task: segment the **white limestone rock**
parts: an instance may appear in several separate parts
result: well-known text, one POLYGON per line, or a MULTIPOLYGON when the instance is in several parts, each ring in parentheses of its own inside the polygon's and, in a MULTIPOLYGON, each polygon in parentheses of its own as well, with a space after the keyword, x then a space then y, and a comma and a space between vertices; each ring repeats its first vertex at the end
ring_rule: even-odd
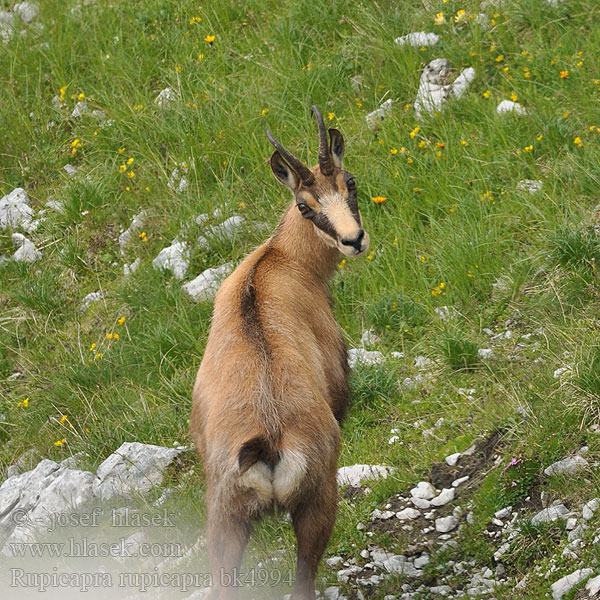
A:
POLYGON ((418 118, 422 117, 423 113, 433 113, 441 109, 444 103, 452 96, 458 99, 462 97, 475 77, 475 70, 471 67, 463 70, 453 83, 449 81, 453 70, 450 62, 446 59, 441 58, 434 60, 427 64, 421 76, 418 92, 414 104, 415 113, 418 118))
POLYGON ((435 45, 439 41, 440 37, 438 34, 432 33, 421 32, 415 32, 395 38, 394 42, 400 46, 409 45, 417 47, 435 45))
POLYGON ((18 248, 13 255, 12 259, 18 262, 32 263, 41 259, 42 255, 41 253, 30 240, 20 233, 15 233, 11 235, 14 245, 18 248))
POLYGON ((437 496, 437 492, 434 486, 430 482, 422 481, 417 484, 418 485, 410 490, 411 496, 415 498, 422 498, 427 500, 431 500, 437 496))
POLYGON ((63 169, 69 177, 74 177, 78 174, 78 169, 72 165, 70 164, 66 164, 63 168, 63 169))
POLYGON ((494 358, 494 353, 492 349, 486 348, 484 349, 478 349, 478 356, 483 360, 489 360, 493 358, 494 358))
POLYGON ((219 266, 207 269, 204 271, 193 280, 187 283, 182 286, 183 291, 190 296, 193 301, 212 301, 219 289, 223 281, 233 270, 233 263, 229 262, 219 266))
POLYGON ((13 13, 18 15, 24 23, 28 24, 34 21, 37 17, 39 12, 39 8, 37 4, 33 2, 27 1, 26 1, 15 4, 13 7, 13 13))
POLYGON ((242 216, 234 215, 218 225, 208 228, 204 236, 200 236, 197 241, 197 245, 202 248, 208 248, 210 245, 209 238, 215 238, 223 241, 230 240, 244 227, 245 220, 242 216))
POLYGON ((428 500, 424 498, 412 497, 410 500, 413 505, 422 510, 426 510, 430 508, 432 503, 428 500))
POLYGON ((6 543, 34 542, 36 531, 50 523, 54 515, 67 513, 75 510, 93 498, 93 484, 97 477, 94 473, 62 467, 53 472, 52 477, 47 486, 42 489, 34 505, 27 513, 27 519, 16 526, 6 543))
POLYGON ((454 307, 450 306, 441 306, 436 308, 435 306, 434 311, 439 318, 443 321, 449 321, 456 317, 458 313, 454 307))
POLYGON ((589 580, 586 584, 585 588, 590 598, 594 598, 600 596, 600 575, 589 580))
POLYGON ((104 294, 101 290, 97 292, 92 292, 86 295, 82 300, 80 307, 80 313, 85 313, 88 308, 92 303, 100 301, 104 298, 104 294))
POLYGON ((369 329, 369 330, 364 331, 361 337, 360 343, 361 347, 370 346, 374 346, 380 343, 380 339, 373 330, 369 329))
POLYGON ((33 210, 30 206, 30 200, 27 194, 23 188, 16 188, 11 192, 0 199, 0 228, 5 230, 9 228, 21 228, 28 232, 32 231, 35 227, 33 226, 34 220, 34 214, 33 210))
POLYGON ((379 520, 388 520, 394 517, 395 513, 392 511, 382 511, 378 509, 374 509, 371 515, 371 519, 372 521, 379 520))
POLYGON ((172 102, 176 99, 175 94, 171 88, 165 88, 158 94, 154 101, 159 107, 163 108, 168 106, 172 102))
POLYGON ((559 600, 571 590, 575 586, 581 583, 587 579, 593 574, 594 570, 590 568, 586 568, 582 569, 579 569, 563 577, 551 585, 552 596, 553 600, 559 600))
POLYGON ((356 464, 356 465, 341 467, 337 470, 337 479, 338 485, 349 485, 355 487, 359 487, 363 481, 374 480, 381 478, 385 479, 396 471, 393 467, 378 465, 372 465, 356 464))
POLYGON ((55 462, 44 458, 34 469, 21 474, 10 477, 4 481, 0 487, 0 537, 7 538, 19 523, 26 520, 26 515, 36 504, 42 491, 52 482, 59 472, 59 465, 55 462))
POLYGON ((126 248, 133 237, 135 235, 142 231, 147 217, 147 211, 142 211, 134 216, 128 229, 122 232, 119 236, 119 245, 121 254, 124 254, 126 248))
POLYGON ((459 522, 457 518, 453 515, 448 515, 450 516, 437 518, 435 521, 435 527, 437 532, 442 533, 446 533, 456 528, 459 522))
POLYGON ((531 194, 535 194, 541 190, 543 185, 542 181, 536 180, 525 179, 518 182, 516 188, 521 191, 527 191, 531 194))
POLYGON ((174 168, 170 176, 169 182, 167 184, 168 188, 173 190, 177 193, 181 193, 185 191, 188 187, 188 182, 187 175, 189 170, 188 163, 183 162, 174 168))
POLYGON ((369 351, 362 348, 348 349, 348 361, 350 368, 354 368, 357 364, 372 365, 382 364, 385 360, 385 356, 379 351, 369 351))
POLYGON ((86 102, 84 101, 78 101, 75 106, 71 114, 71 117, 76 118, 81 118, 82 114, 83 115, 90 111, 89 110, 86 102))
POLYGON ((409 520, 413 520, 421 516, 421 512, 418 510, 411 507, 406 508, 397 512, 396 515, 397 518, 402 521, 409 520))
POLYGON ((447 456, 444 461, 451 467, 456 465, 461 455, 462 454, 457 452, 447 456))
POLYGON ((0 11, 0 39, 6 44, 11 38, 14 32, 14 14, 7 11, 0 11))
POLYGON ((469 480, 470 477, 468 476, 463 476, 465 477, 458 478, 452 482, 452 487, 456 488, 463 484, 464 483, 469 480))
POLYGON ((600 505, 600 498, 594 498, 588 502, 583 506, 582 513, 582 518, 587 521, 593 518, 594 514, 598 509, 600 505))
POLYGON ((444 488, 440 493, 440 494, 435 497, 431 500, 431 505, 438 507, 443 506, 450 502, 454 500, 456 491, 455 488, 444 488))
POLYGON ((94 483, 94 491, 97 496, 104 500, 117 496, 129 496, 136 493, 142 494, 147 492, 153 487, 162 483, 164 471, 172 464, 183 450, 182 448, 171 448, 134 442, 125 442, 99 466, 97 472, 98 478, 94 483))
POLYGON ((387 117, 391 114, 392 105, 393 103, 392 99, 388 99, 377 109, 367 114, 365 118, 369 127, 374 128, 378 125, 387 117))
POLYGON ((553 373, 553 378, 556 379, 560 379, 565 375, 570 373, 572 368, 568 367, 561 367, 556 369, 553 373))
POLYGON ((422 575, 422 571, 415 568, 413 564, 402 555, 394 555, 384 561, 383 566, 388 572, 406 576, 406 577, 417 578, 422 575))
POLYGON ((563 504, 559 504, 554 506, 549 507, 537 513, 531 520, 531 524, 536 525, 542 523, 546 523, 555 521, 560 518, 567 518, 563 516, 568 515, 569 511, 563 504))
POLYGON ((162 249, 152 263, 155 269, 170 270, 177 279, 183 280, 189 267, 190 253, 188 246, 185 242, 175 242, 170 246, 162 249))
POLYGON ((589 462, 581 456, 577 455, 576 456, 568 457, 551 465, 544 470, 544 473, 548 476, 560 474, 573 474, 587 467, 589 462))
POLYGON ((66 214, 65 213, 65 209, 63 203, 57 200, 51 199, 46 202, 45 207, 48 209, 54 210, 56 212, 62 215, 66 214))
POLYGON ((136 272, 139 267, 141 263, 141 258, 137 257, 131 264, 124 264, 123 268, 124 272, 124 276, 126 277, 136 272))
POLYGON ((508 100, 502 100, 498 105, 496 109, 498 114, 503 114, 511 112, 520 115, 526 115, 527 111, 523 108, 521 104, 508 100))

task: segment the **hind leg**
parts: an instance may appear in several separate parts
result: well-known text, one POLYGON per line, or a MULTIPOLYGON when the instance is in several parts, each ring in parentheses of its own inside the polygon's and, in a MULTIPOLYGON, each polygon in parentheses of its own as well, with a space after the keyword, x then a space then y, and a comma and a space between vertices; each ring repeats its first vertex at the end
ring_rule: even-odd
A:
POLYGON ((249 539, 252 527, 252 521, 248 510, 239 499, 231 498, 227 499, 213 497, 208 499, 207 532, 207 541, 213 586, 208 596, 212 600, 232 600, 237 598, 239 583, 238 576, 243 555, 249 539))
POLYGON ((337 484, 334 474, 316 488, 312 494, 308 492, 303 500, 291 511, 292 521, 297 541, 297 558, 296 581, 290 600, 315 600, 315 581, 318 565, 331 535, 334 525, 337 506, 337 484))

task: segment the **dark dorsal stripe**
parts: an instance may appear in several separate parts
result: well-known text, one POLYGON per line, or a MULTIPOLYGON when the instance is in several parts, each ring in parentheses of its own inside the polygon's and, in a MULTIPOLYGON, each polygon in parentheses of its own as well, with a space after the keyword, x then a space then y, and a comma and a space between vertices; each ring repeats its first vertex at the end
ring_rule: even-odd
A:
POLYGON ((252 342, 261 350, 266 358, 269 354, 269 347, 265 336, 263 327, 261 323, 256 292, 255 280, 259 267, 267 257, 271 254, 273 250, 271 246, 267 246, 262 254, 251 268, 245 280, 242 288, 241 301, 241 307, 242 329, 247 338, 252 342))

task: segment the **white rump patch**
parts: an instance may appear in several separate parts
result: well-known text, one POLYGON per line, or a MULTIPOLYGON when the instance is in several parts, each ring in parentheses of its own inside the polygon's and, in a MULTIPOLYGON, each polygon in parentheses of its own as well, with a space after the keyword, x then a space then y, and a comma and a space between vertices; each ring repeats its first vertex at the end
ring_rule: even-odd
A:
POLYGON ((260 502, 268 505, 273 499, 273 495, 272 473, 270 468, 263 462, 257 462, 248 469, 244 474, 240 476, 237 483, 241 487, 253 489, 256 493, 260 502))
POLYGON ((275 496, 278 501, 283 503, 292 493, 298 489, 305 475, 307 465, 305 456, 301 453, 297 451, 290 450, 284 452, 281 461, 275 466, 274 473, 273 487, 275 496))
POLYGON ((299 488, 305 475, 307 464, 305 456, 297 451, 289 450, 282 453, 282 458, 272 471, 265 463, 259 461, 250 467, 244 474, 240 476, 237 482, 240 487, 252 489, 256 492, 259 502, 267 505, 274 500, 283 503, 299 488))

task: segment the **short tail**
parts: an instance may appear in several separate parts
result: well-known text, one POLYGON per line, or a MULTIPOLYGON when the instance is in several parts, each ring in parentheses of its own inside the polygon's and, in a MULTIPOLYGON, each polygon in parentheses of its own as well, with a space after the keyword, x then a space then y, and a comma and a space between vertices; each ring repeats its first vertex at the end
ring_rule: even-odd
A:
POLYGON ((238 463, 240 475, 244 474, 251 466, 258 462, 262 462, 268 465, 271 470, 279 463, 281 456, 279 452, 274 448, 272 443, 265 437, 261 436, 257 436, 244 443, 241 448, 238 454, 238 463))

